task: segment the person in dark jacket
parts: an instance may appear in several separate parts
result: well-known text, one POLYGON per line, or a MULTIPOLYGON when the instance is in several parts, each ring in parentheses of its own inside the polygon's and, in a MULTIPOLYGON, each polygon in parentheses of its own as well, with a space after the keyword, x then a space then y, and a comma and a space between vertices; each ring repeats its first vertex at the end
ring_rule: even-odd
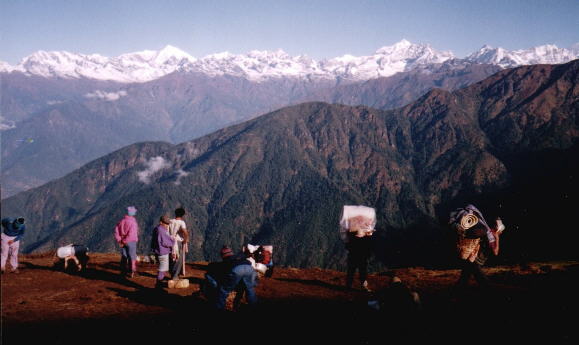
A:
POLYGON ((373 294, 374 300, 368 301, 368 306, 372 309, 377 311, 375 321, 379 326, 372 327, 371 331, 376 331, 379 333, 386 328, 383 327, 387 325, 386 329, 392 330, 396 330, 396 336, 399 336, 403 343, 414 343, 413 336, 418 335, 416 325, 423 322, 421 310, 421 303, 419 294, 397 276, 393 270, 386 273, 391 278, 388 284, 373 294))
POLYGON ((20 244, 20 240, 24 234, 26 229, 24 217, 19 217, 15 219, 11 218, 5 218, 1 220, 2 227, 1 240, 1 270, 2 274, 5 273, 7 260, 10 258, 11 273, 19 273, 18 266, 18 253, 20 244))
POLYGON ((255 292, 255 288, 257 285, 257 273, 254 268, 251 261, 249 260, 251 253, 244 250, 243 252, 232 257, 230 263, 230 268, 223 278, 223 283, 219 285, 215 305, 216 310, 225 310, 226 299, 231 292, 236 291, 240 292, 240 288, 245 292, 248 303, 253 306, 257 303, 257 296, 255 292))
POLYGON ((371 254, 371 237, 367 236, 359 237, 353 232, 347 233, 348 239, 346 246, 348 251, 347 260, 347 264, 346 287, 351 290, 355 273, 358 270, 361 287, 364 291, 370 292, 367 280, 367 270, 368 260, 371 254))
POLYGON ((376 293, 379 310, 387 311, 390 314, 394 316, 409 316, 421 308, 421 304, 419 294, 415 291, 414 291, 397 276, 392 271, 387 274, 391 279, 390 284, 385 288, 380 290, 376 293))
POLYGON ((207 271, 205 274, 205 280, 202 286, 202 292, 207 299, 215 303, 218 295, 219 288, 226 280, 227 275, 232 268, 234 254, 231 248, 224 245, 220 251, 220 254, 222 261, 208 263, 207 271))

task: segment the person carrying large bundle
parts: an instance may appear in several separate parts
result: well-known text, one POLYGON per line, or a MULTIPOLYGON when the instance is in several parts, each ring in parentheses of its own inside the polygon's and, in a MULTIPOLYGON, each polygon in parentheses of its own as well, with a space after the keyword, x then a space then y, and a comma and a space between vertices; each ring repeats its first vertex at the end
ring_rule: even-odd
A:
POLYGON ((69 261, 74 261, 76 270, 78 272, 86 268, 89 258, 88 254, 89 248, 83 245, 74 244, 70 244, 58 248, 55 255, 59 260, 58 264, 62 264, 62 270, 67 271, 69 261))
POLYGON ((481 212, 473 205, 469 204, 463 208, 459 208, 450 214, 449 226, 456 232, 457 237, 457 250, 461 265, 461 272, 460 277, 457 283, 457 287, 465 287, 472 275, 480 286, 484 287, 488 287, 488 279, 482 271, 482 267, 485 263, 490 253, 498 256, 499 250, 499 236, 505 228, 500 218, 497 218, 493 229, 488 225, 481 212))
POLYGON ((374 207, 346 205, 343 208, 340 223, 340 237, 344 242, 348 251, 346 285, 348 289, 352 288, 353 281, 356 270, 359 272, 359 278, 362 290, 369 291, 367 279, 367 264, 371 251, 371 237, 375 230, 376 220, 376 213, 374 207))

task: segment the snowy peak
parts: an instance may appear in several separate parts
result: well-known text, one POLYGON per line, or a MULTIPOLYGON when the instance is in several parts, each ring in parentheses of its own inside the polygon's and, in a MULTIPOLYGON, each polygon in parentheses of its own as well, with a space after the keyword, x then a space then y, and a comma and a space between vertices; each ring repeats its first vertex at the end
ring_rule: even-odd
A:
POLYGON ((17 68, 13 66, 12 66, 6 62, 2 61, 0 61, 0 73, 9 73, 15 70, 17 68))
POLYGON ((509 68, 523 65, 542 64, 555 64, 564 63, 575 59, 579 57, 579 52, 572 49, 559 48, 554 45, 544 45, 526 49, 510 51, 502 48, 494 48, 485 44, 479 51, 467 56, 466 60, 474 63, 489 64, 493 64, 498 65, 504 68, 509 68))
POLYGON ((47 77, 55 76, 69 78, 89 78, 127 82, 146 82, 176 71, 184 71, 202 73, 209 75, 233 75, 257 81, 284 77, 333 80, 338 78, 356 81, 388 76, 426 64, 443 62, 454 57, 451 53, 445 52, 439 53, 428 45, 413 44, 405 39, 393 45, 380 48, 372 55, 359 57, 347 55, 328 60, 318 61, 303 55, 293 57, 280 49, 272 52, 255 50, 248 53, 238 55, 226 52, 209 55, 201 59, 197 59, 177 48, 169 45, 158 51, 149 50, 121 55, 115 58, 108 58, 98 55, 71 54, 66 52, 39 52, 27 57, 19 66, 0 65, 1 71, 8 72, 15 70, 31 74, 47 77))
POLYGON ((398 60, 407 61, 411 64, 422 64, 441 63, 451 59, 455 58, 452 52, 439 52, 435 50, 428 44, 413 44, 406 40, 402 40, 394 45, 387 47, 382 47, 376 51, 376 55, 381 55, 392 60, 398 60))
POLYGON ((85 70, 89 72, 99 68, 102 64, 106 63, 107 58, 96 54, 90 55, 75 54, 64 51, 54 52, 38 51, 23 59, 19 65, 14 68, 14 70, 20 71, 39 76, 46 77, 57 76, 67 78, 72 78, 79 77, 79 71, 85 70))
POLYGON ((195 62, 197 59, 183 51, 173 46, 168 45, 159 51, 146 50, 139 52, 124 54, 118 57, 118 60, 127 62, 130 61, 136 63, 145 63, 154 66, 161 66, 166 65, 175 66, 195 62))
POLYGON ((260 81, 272 78, 294 77, 297 78, 319 74, 319 77, 328 77, 327 74, 320 71, 319 64, 313 60, 305 56, 292 57, 281 49, 273 52, 255 50, 245 54, 236 55, 226 52, 209 55, 188 66, 187 70, 193 72, 199 72, 211 75, 232 75, 246 78, 255 81, 260 81))
POLYGON ((362 80, 390 76, 397 73, 406 71, 429 64, 436 63, 441 63, 455 57, 449 52, 437 52, 428 45, 422 44, 413 44, 403 38, 403 40, 391 46, 386 46, 377 50, 374 55, 358 57, 347 55, 329 60, 322 65, 331 71, 334 76, 347 79, 362 80))
POLYGON ((14 71, 46 77, 77 78, 85 78, 123 82, 147 82, 177 71, 201 73, 213 76, 220 75, 232 75, 255 81, 262 81, 274 78, 293 78, 360 81, 389 76, 418 68, 426 71, 434 65, 451 61, 461 61, 465 63, 492 64, 506 68, 524 65, 544 63, 553 64, 566 62, 579 57, 579 43, 567 49, 559 48, 553 45, 545 45, 523 50, 508 51, 502 48, 494 48, 486 45, 464 59, 456 59, 452 52, 444 51, 437 51, 427 44, 416 44, 404 39, 394 44, 377 49, 373 55, 361 56, 345 55, 326 60, 318 61, 303 55, 293 57, 280 49, 273 51, 265 51, 253 50, 246 54, 234 54, 227 52, 212 54, 198 59, 176 47, 168 45, 158 51, 150 50, 124 54, 113 58, 105 57, 97 54, 87 55, 64 52, 53 52, 39 51, 25 58, 16 67, 0 61, 0 72, 10 73, 14 71))
POLYGON ((178 48, 168 45, 158 52, 155 58, 155 62, 159 64, 165 64, 170 63, 173 61, 177 61, 181 63, 190 62, 196 62, 196 58, 193 57, 187 53, 178 48))
POLYGON ((139 52, 124 54, 114 58, 109 58, 96 54, 88 55, 71 53, 64 51, 38 51, 23 59, 19 65, 13 67, 5 63, 0 63, 0 72, 7 72, 18 71, 29 74, 45 77, 78 78, 86 78, 104 80, 110 80, 122 82, 144 82, 159 78, 180 69, 185 65, 195 62, 195 58, 173 46, 167 46, 161 50, 157 51, 148 50, 139 52))
POLYGON ((385 46, 379 49, 374 53, 377 55, 383 55, 390 56, 403 59, 415 59, 424 56, 436 56, 445 60, 449 58, 454 58, 453 54, 449 52, 442 52, 440 53, 431 48, 431 46, 427 44, 413 44, 407 40, 404 39, 391 46, 385 46))

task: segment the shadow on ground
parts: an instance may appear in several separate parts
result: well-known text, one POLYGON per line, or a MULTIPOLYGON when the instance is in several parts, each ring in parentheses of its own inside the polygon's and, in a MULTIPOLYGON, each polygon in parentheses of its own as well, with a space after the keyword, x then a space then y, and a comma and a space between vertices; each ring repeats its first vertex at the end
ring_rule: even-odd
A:
MULTIPOLYGON (((157 312, 136 314, 122 313, 104 318, 87 317, 82 319, 17 323, 3 321, 2 336, 3 344, 47 343, 52 344, 70 344, 71 339, 82 339, 99 344, 145 344, 166 343, 178 338, 180 342, 254 343, 259 339, 268 339, 267 343, 290 342, 308 343, 319 342, 326 344, 451 343, 519 344, 524 343, 575 344, 579 339, 574 314, 579 308, 579 266, 570 266, 565 270, 542 269, 538 274, 519 275, 507 270, 492 275, 494 285, 486 291, 474 286, 461 290, 451 289, 435 282, 419 291, 422 301, 422 310, 405 313, 387 308, 378 312, 367 307, 367 298, 359 294, 348 300, 329 298, 322 292, 317 296, 305 297, 292 295, 292 289, 298 284, 322 290, 343 291, 344 287, 324 282, 320 279, 272 278, 276 283, 277 295, 259 296, 260 300, 256 307, 245 305, 237 312, 215 312, 201 294, 179 295, 166 290, 160 291, 120 277, 114 264, 90 267, 82 276, 87 279, 120 284, 106 288, 116 295, 151 308, 157 312)), ((25 269, 44 271, 52 268, 27 263, 25 269)), ((194 285, 202 282, 201 278, 189 278, 194 285)))

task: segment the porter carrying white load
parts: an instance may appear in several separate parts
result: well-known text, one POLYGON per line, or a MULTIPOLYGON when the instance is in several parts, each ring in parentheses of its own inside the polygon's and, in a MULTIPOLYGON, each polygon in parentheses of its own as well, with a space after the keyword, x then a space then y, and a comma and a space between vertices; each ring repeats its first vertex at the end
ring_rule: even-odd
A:
POLYGON ((376 220, 376 212, 374 208, 363 206, 344 205, 343 208, 340 223, 340 236, 343 241, 347 243, 348 232, 352 232, 359 238, 372 235, 375 230, 376 220))

